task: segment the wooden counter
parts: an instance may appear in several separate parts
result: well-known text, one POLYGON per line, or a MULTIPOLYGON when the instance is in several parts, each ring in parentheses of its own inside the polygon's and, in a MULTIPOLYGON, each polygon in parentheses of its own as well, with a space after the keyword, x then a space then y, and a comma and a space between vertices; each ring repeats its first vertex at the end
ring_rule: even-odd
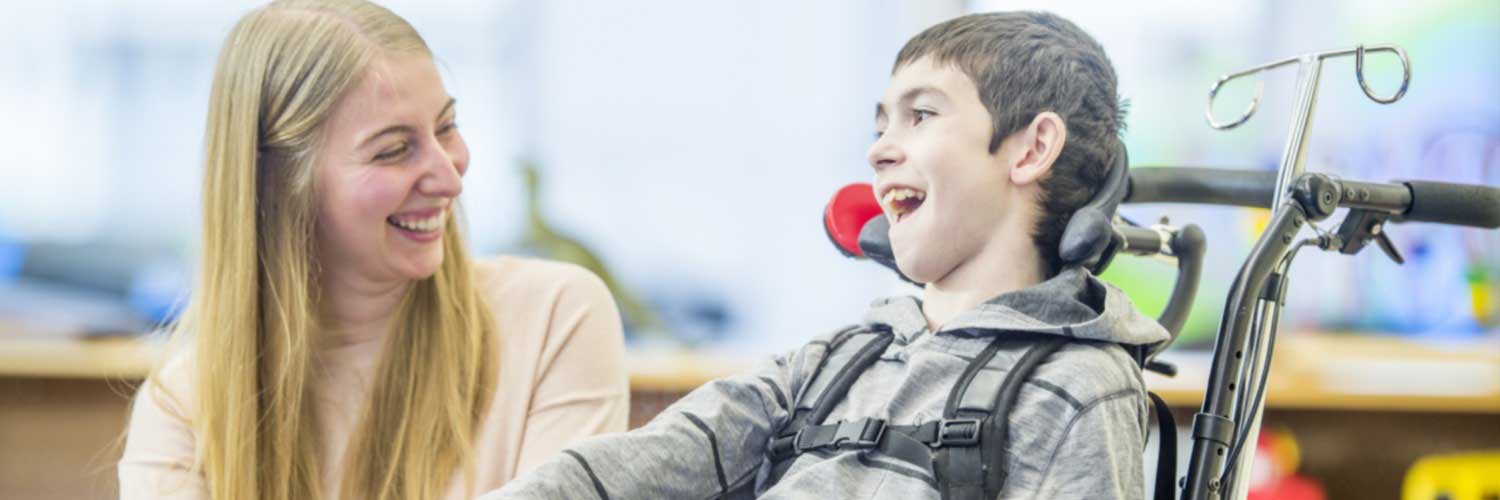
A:
MULTIPOLYGON (((1269 383, 1267 426, 1290 428, 1304 444, 1304 470, 1323 481, 1331 498, 1393 497, 1406 466, 1422 454, 1478 448, 1500 448, 1500 344, 1493 339, 1448 347, 1419 344, 1392 338, 1304 333, 1282 335, 1269 383)), ((126 421, 129 396, 163 350, 160 341, 135 338, 80 339, 61 335, 20 335, 0 322, 0 498, 114 498, 114 462, 126 421)), ((683 394, 710 380, 750 369, 757 360, 721 354, 631 352, 627 358, 632 390, 631 427, 640 425, 683 394)), ((1161 358, 1179 365, 1176 379, 1147 374, 1148 385, 1172 404, 1182 426, 1200 404, 1210 362, 1207 353, 1172 352, 1161 358)))
MULTIPOLYGON (((1472 344, 1444 348, 1392 338, 1304 333, 1299 335, 1282 335, 1268 384, 1268 408, 1489 413, 1500 414, 1500 345, 1472 344)), ((131 380, 145 377, 161 349, 161 342, 134 338, 77 339, 61 337, 45 338, 0 336, 0 377, 115 379, 131 380)), ((629 353, 627 360, 633 391, 683 393, 711 380, 749 370, 757 360, 718 354, 682 352, 629 353)), ((1201 402, 1210 359, 1206 352, 1169 352, 1161 358, 1179 366, 1179 375, 1172 379, 1148 372, 1147 384, 1173 406, 1197 407, 1201 402)))

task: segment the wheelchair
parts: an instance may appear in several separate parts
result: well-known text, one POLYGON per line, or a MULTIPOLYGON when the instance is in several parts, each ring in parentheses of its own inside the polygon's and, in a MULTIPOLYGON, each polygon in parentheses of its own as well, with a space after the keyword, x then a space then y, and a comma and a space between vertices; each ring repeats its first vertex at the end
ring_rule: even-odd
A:
MULTIPOLYGON (((1211 105, 1225 82, 1296 64, 1299 68, 1296 107, 1285 149, 1276 172, 1194 167, 1131 168, 1123 146, 1098 193, 1070 221, 1058 250, 1062 261, 1101 273, 1119 253, 1175 259, 1178 272, 1166 307, 1157 320, 1175 339, 1186 319, 1197 287, 1204 255, 1204 235, 1196 224, 1138 226, 1114 213, 1120 203, 1179 203, 1270 208, 1271 218, 1232 282, 1214 342, 1212 362, 1201 407, 1192 419, 1192 446, 1184 477, 1175 478, 1175 427, 1168 419, 1159 427, 1161 451, 1156 478, 1157 499, 1179 497, 1184 500, 1244 499, 1262 414, 1268 373, 1294 257, 1307 247, 1354 256, 1373 242, 1398 265, 1405 261, 1387 235, 1388 223, 1423 222, 1487 229, 1500 228, 1500 187, 1415 180, 1383 183, 1349 180, 1305 170, 1305 149, 1324 60, 1354 56, 1356 80, 1368 98, 1385 105, 1401 100, 1410 84, 1411 66, 1406 51, 1395 45, 1361 47, 1305 54, 1237 71, 1220 77, 1210 89, 1206 117, 1210 127, 1226 131, 1246 122, 1258 108, 1264 87, 1260 86, 1244 112, 1234 120, 1223 124, 1214 118, 1211 105), (1399 89, 1390 96, 1377 96, 1367 84, 1363 68, 1366 53, 1390 53, 1400 59, 1404 75, 1399 89), (1298 238, 1304 227, 1329 218, 1341 207, 1347 210, 1337 230, 1298 238)), ((853 184, 840 189, 824 211, 823 224, 830 239, 844 256, 875 261, 907 279, 896 266, 887 235, 889 227, 868 184, 853 184)), ((1175 366, 1154 359, 1170 341, 1139 359, 1143 369, 1175 376, 1175 366)))

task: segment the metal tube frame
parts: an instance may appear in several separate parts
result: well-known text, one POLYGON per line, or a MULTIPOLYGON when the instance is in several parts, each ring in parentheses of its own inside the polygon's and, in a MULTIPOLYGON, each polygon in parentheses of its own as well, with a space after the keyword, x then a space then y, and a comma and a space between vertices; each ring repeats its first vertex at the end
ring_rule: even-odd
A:
POLYGON ((1323 176, 1304 174, 1305 145, 1311 126, 1323 59, 1352 55, 1356 57, 1355 74, 1361 88, 1370 99, 1382 104, 1392 103, 1404 96, 1410 82, 1411 66, 1404 49, 1391 45, 1360 47, 1302 55, 1231 73, 1218 79, 1210 89, 1206 117, 1211 127, 1222 130, 1233 128, 1247 121, 1254 113, 1263 94, 1263 82, 1257 81, 1256 94, 1244 113, 1233 122, 1222 124, 1213 119, 1212 102, 1222 85, 1231 80, 1295 63, 1299 66, 1296 107, 1280 165, 1273 200, 1271 221, 1254 246, 1233 283, 1216 337, 1211 372, 1202 407, 1194 419, 1191 436, 1193 444, 1180 498, 1185 500, 1244 499, 1248 492, 1246 483, 1251 475, 1256 436, 1261 423, 1264 404, 1256 404, 1252 394, 1268 374, 1260 366, 1271 354, 1268 339, 1277 329, 1286 285, 1286 273, 1297 232, 1308 219, 1325 219, 1342 199, 1340 187, 1323 176), (1389 97, 1377 97, 1365 82, 1364 57, 1367 51, 1388 51, 1398 56, 1404 73, 1400 89, 1389 97), (1250 427, 1232 464, 1226 462, 1241 425, 1250 427), (1244 364, 1246 351, 1251 350, 1251 365, 1244 364))

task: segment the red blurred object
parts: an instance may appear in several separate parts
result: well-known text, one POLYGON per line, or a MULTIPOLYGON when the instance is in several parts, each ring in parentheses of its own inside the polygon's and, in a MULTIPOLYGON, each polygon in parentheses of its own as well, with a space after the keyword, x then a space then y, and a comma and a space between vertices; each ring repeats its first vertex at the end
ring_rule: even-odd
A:
POLYGON ((1247 500, 1325 500, 1326 496, 1321 486, 1309 479, 1299 476, 1287 476, 1273 483, 1266 488, 1254 489, 1248 493, 1247 500))
POLYGON ((1300 463, 1300 447, 1293 435, 1288 431, 1280 429, 1263 429, 1258 438, 1254 469, 1246 500, 1325 500, 1326 496, 1320 484, 1311 479, 1296 473, 1300 463))
POLYGON ((859 235, 862 228, 873 218, 882 215, 883 211, 875 198, 872 185, 868 183, 853 183, 838 190, 825 208, 824 221, 825 231, 836 246, 847 256, 861 258, 866 257, 859 246, 859 235))

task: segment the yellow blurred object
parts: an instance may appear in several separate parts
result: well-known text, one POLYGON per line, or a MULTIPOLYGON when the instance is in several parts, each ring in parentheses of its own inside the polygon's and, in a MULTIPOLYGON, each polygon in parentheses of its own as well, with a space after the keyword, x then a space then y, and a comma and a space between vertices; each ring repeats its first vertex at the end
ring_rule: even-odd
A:
POLYGON ((1496 320, 1494 311, 1497 309, 1489 286, 1485 283, 1471 283, 1469 286, 1471 293, 1471 303, 1474 315, 1478 323, 1482 325, 1490 325, 1494 324, 1496 320))
POLYGON ((1271 216, 1271 210, 1260 208, 1251 208, 1246 211, 1246 218, 1244 219, 1248 224, 1248 231, 1246 235, 1250 241, 1255 241, 1265 230, 1269 224, 1271 216))
POLYGON ((1266 436, 1272 445, 1272 451, 1278 465, 1281 469, 1281 475, 1294 475, 1300 465, 1300 448, 1296 440, 1289 430, 1282 428, 1271 432, 1266 436))
POLYGON ((1500 497, 1500 450, 1483 451, 1429 456, 1417 461, 1409 470, 1404 480, 1402 499, 1407 500, 1478 500, 1500 497))

